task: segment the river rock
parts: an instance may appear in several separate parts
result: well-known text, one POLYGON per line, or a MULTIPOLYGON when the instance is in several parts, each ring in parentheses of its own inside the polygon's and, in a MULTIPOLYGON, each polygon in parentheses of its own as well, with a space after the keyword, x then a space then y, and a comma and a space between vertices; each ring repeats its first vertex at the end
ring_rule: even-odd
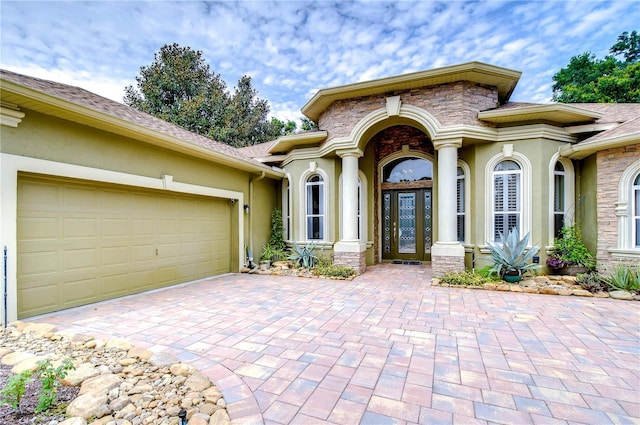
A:
POLYGON ((609 292, 609 296, 614 299, 625 300, 633 300, 633 296, 630 292, 624 291, 618 290, 620 291, 613 291, 609 292))
POLYGON ((594 295, 590 292, 586 290, 582 289, 574 289, 573 288, 572 293, 574 296, 593 297, 594 295))
POLYGON ((60 424, 57 425, 87 425, 87 422, 85 418, 79 417, 73 417, 58 423, 60 424))
POLYGON ((23 333, 30 333, 37 337, 42 337, 48 334, 55 332, 56 326, 51 324, 41 323, 26 323, 22 330, 23 333))
POLYGON ((129 350, 134 347, 133 346, 130 342, 117 338, 113 338, 108 340, 106 344, 106 348, 116 349, 123 350, 129 350))
POLYGON ((200 373, 195 373, 186 379, 185 386, 194 391, 199 391, 197 392, 203 391, 208 388, 211 387, 211 383, 209 379, 200 373))
POLYGON ((154 354, 147 360, 153 365, 159 367, 168 367, 174 364, 179 363, 179 360, 174 356, 166 352, 159 352, 154 354))
POLYGON ((127 356, 127 357, 134 358, 138 358, 144 360, 148 360, 153 354, 153 352, 147 349, 145 349, 138 347, 133 347, 128 351, 127 356))
POLYGON ((26 352, 20 351, 16 351, 3 356, 1 362, 5 365, 10 366, 14 366, 22 362, 31 358, 35 357, 35 354, 30 353, 25 351, 26 352))
POLYGON ((80 390, 80 394, 84 394, 89 393, 96 395, 105 394, 105 398, 108 392, 112 389, 118 387, 122 382, 122 378, 116 375, 110 373, 108 374, 100 375, 88 379, 82 383, 80 390))
POLYGON ((177 363, 179 364, 175 364, 170 367, 170 371, 173 375, 180 376, 188 376, 193 373, 197 370, 192 366, 187 364, 181 363, 177 363))
POLYGON ((67 415, 88 419, 93 417, 100 418, 111 413, 111 411, 107 404, 108 399, 106 394, 95 395, 91 393, 84 393, 70 403, 66 410, 67 415))
POLYGON ((191 417, 187 423, 189 425, 208 425, 210 417, 208 415, 201 413, 196 413, 191 417))
POLYGON ((33 356, 15 365, 10 371, 14 374, 19 374, 24 371, 28 371, 32 372, 36 370, 38 366, 38 362, 46 361, 48 357, 44 356, 33 356))
POLYGON ((67 386, 78 386, 84 381, 90 378, 97 376, 99 372, 95 365, 88 363, 82 363, 73 370, 69 370, 66 377, 60 380, 61 384, 67 386))
POLYGON ((217 410, 211 417, 209 423, 209 425, 230 425, 231 421, 227 411, 225 410, 217 410))

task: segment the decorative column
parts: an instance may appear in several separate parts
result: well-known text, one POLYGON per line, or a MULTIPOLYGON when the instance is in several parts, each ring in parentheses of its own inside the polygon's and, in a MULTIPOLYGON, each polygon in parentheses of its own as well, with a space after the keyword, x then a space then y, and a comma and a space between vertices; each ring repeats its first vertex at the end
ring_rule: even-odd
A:
POLYGON ((342 210, 341 220, 342 226, 342 239, 334 245, 334 264, 351 267, 359 274, 363 273, 366 267, 366 244, 361 242, 358 238, 358 159, 364 154, 359 150, 337 151, 337 153, 342 159, 342 186, 340 195, 342 210))
POLYGON ((461 243, 457 241, 456 229, 457 215, 457 149, 462 146, 462 139, 452 139, 454 140, 434 141, 434 146, 438 153, 437 191, 438 195, 438 234, 436 243, 432 246, 432 277, 439 277, 449 271, 463 271, 465 251, 461 243))

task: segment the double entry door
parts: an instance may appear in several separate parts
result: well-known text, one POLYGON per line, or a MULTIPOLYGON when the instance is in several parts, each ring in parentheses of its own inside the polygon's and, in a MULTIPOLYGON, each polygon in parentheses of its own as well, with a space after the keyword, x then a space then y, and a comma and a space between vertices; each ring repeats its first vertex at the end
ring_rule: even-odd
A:
POLYGON ((416 189, 382 190, 382 198, 383 232, 382 236, 383 260, 408 260, 431 261, 432 229, 432 188, 426 188, 416 189))

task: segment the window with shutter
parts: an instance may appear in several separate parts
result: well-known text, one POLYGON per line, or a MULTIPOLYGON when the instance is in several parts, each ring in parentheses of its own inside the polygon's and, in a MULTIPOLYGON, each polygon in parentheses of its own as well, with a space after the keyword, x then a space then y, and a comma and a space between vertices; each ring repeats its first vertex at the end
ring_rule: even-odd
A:
POLYGON ((564 225, 565 217, 565 169, 561 162, 557 161, 555 166, 554 173, 554 211, 553 215, 554 223, 554 237, 557 238, 561 236, 561 230, 564 225))
POLYGON ((521 217, 522 213, 521 208, 522 203, 521 184, 521 179, 522 171, 520 167, 516 162, 509 160, 505 160, 500 162, 495 166, 493 179, 494 183, 493 216, 494 235, 494 240, 499 242, 501 241, 500 234, 506 235, 510 230, 514 228, 519 232, 521 228, 521 217))
POLYGON ((320 240, 324 239, 324 213, 325 209, 324 202, 324 181, 322 177, 316 174, 309 177, 306 182, 306 214, 307 236, 307 240, 320 240))
POLYGON ((465 177, 464 172, 461 167, 457 167, 457 240, 464 243, 465 237, 465 177))
POLYGON ((633 230, 632 235, 633 233, 634 248, 640 248, 640 173, 634 181, 634 185, 632 190, 633 198, 633 217, 632 222, 633 230))

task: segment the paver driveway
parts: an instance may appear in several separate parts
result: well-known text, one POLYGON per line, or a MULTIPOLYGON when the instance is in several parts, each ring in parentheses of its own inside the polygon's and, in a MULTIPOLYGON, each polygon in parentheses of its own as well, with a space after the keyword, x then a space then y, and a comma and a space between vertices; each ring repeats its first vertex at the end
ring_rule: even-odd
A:
POLYGON ((249 275, 230 275, 40 317, 34 320, 57 324, 59 328, 101 336, 118 336, 154 351, 168 350, 207 373, 223 392, 233 423, 300 424, 326 423, 345 424, 445 423, 574 424, 640 423, 640 303, 611 300, 430 287, 430 269, 425 266, 378 265, 353 281, 342 281, 249 275))

